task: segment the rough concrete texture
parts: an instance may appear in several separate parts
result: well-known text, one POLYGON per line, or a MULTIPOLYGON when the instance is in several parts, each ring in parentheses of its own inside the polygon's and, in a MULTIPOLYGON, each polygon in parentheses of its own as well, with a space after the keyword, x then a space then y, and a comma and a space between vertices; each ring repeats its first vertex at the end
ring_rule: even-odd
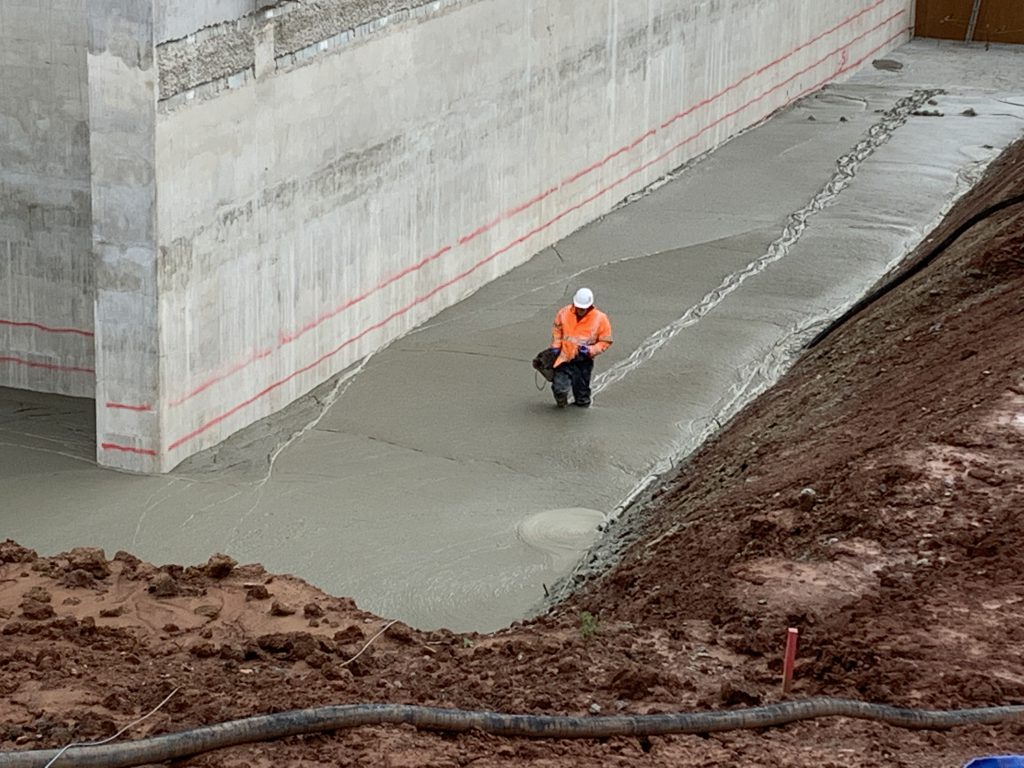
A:
POLYGON ((161 99, 165 99, 203 84, 241 72, 253 67, 255 59, 255 20, 249 16, 236 21, 229 22, 190 38, 163 43, 157 47, 159 70, 159 92, 161 99))
POLYGON ((318 0, 300 3, 290 0, 282 3, 261 5, 258 13, 235 17, 210 29, 195 26, 208 19, 208 15, 194 17, 191 26, 187 37, 162 43, 158 48, 161 99, 166 99, 193 88, 253 68, 256 61, 256 30, 271 34, 273 57, 285 56, 363 25, 423 5, 413 0, 318 0))
MULTIPOLYGON (((760 4, 753 15, 746 2, 615 4, 603 15, 581 2, 517 5, 485 0, 375 36, 365 45, 341 46, 285 72, 268 66, 256 80, 158 115, 157 134, 161 275, 162 392, 157 403, 165 440, 148 446, 163 470, 283 406, 615 205, 621 199, 793 100, 847 74, 906 37, 911 5, 905 0, 867 0, 859 5, 781 0, 760 4)), ((334 6, 310 5, 325 14, 334 6)))
POLYGON ((916 41, 887 56, 900 70, 867 68, 848 83, 828 88, 732 141, 654 191, 566 238, 289 408, 162 477, 133 477, 96 468, 90 458, 91 404, 65 400, 58 418, 53 399, 25 402, 6 392, 0 470, 6 494, 5 533, 45 553, 85 544, 129 550, 157 562, 201 562, 216 550, 305 577, 333 594, 353 595, 361 607, 423 627, 492 629, 529 614, 597 534, 592 521, 611 517, 787 367, 803 341, 847 307, 914 246, 1024 126, 1024 94, 1017 79, 1022 53, 1011 49, 956 49, 916 41), (597 363, 598 394, 591 410, 555 410, 548 392, 536 392, 528 360, 546 341, 554 312, 581 282, 591 286, 614 322, 616 343, 597 363), (924 90, 944 88, 931 105, 924 90))
POLYGON ((0 3, 0 385, 90 397, 94 389, 93 322, 94 273, 91 256, 90 177, 86 59, 88 36, 82 0, 64 0, 43 3, 12 0, 0 3))
POLYGON ((282 16, 275 30, 275 53, 279 56, 291 53, 347 30, 353 29, 363 24, 423 5, 433 5, 415 0, 315 0, 303 4, 293 12, 282 16))

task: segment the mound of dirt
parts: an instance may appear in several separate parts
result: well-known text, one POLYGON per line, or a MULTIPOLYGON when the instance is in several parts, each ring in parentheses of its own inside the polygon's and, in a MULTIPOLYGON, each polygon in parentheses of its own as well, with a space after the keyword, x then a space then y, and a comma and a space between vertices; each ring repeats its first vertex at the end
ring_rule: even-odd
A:
MULTIPOLYGON (((128 555, 81 549, 46 558, 9 541, 0 546, 0 751, 26 750, 106 737, 176 693, 124 738, 138 738, 252 715, 327 704, 389 702, 542 714, 644 714, 779 702, 782 647, 789 626, 801 632, 793 698, 824 694, 927 709, 1024 704, 1024 452, 1024 206, 1015 206, 974 226, 925 268, 857 314, 808 353, 780 384, 744 411, 670 478, 655 501, 630 515, 619 534, 633 541, 616 566, 545 616, 490 635, 419 632, 361 611, 350 600, 329 596, 302 581, 216 555, 204 567, 154 566, 128 555)), ((408 726, 372 727, 236 747, 177 762, 189 766, 611 766, 620 765, 959 766, 974 756, 1022 749, 1024 723, 923 732, 836 718, 718 735, 540 741, 420 732, 408 726)), ((923 257, 960 223, 992 203, 1024 191, 1024 146, 1010 150, 909 262, 923 257)))

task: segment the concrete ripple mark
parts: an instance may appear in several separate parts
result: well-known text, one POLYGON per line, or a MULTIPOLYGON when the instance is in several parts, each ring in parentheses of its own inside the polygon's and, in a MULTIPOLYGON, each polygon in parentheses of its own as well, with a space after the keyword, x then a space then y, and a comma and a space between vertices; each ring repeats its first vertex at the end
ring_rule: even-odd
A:
POLYGON ((942 91, 937 89, 919 89, 909 96, 899 100, 880 120, 869 128, 865 137, 846 154, 838 158, 835 173, 807 205, 791 214, 781 234, 768 247, 765 253, 751 262, 741 270, 726 277, 721 283, 675 321, 647 337, 627 358, 595 378, 595 394, 623 380, 631 373, 652 359, 659 350, 682 331, 698 322, 748 279, 762 272, 771 264, 785 257, 799 240, 809 225, 810 218, 833 202, 851 182, 861 164, 892 136, 896 129, 905 123, 910 114, 942 91))

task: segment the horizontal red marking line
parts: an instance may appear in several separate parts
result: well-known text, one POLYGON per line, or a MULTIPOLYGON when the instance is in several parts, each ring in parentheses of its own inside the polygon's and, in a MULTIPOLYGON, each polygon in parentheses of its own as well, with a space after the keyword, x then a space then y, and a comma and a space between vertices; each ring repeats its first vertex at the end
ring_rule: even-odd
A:
MULTIPOLYGON (((889 24, 895 19, 905 15, 906 11, 899 11, 871 29, 859 35, 848 43, 797 73, 792 77, 769 90, 747 103, 671 147, 660 155, 629 174, 637 173, 658 162, 682 146, 692 141, 720 122, 753 103, 759 101, 771 92, 785 86, 794 79, 818 66, 855 43, 889 24)), ((904 27, 898 32, 887 39, 856 61, 845 66, 813 85, 806 88, 777 109, 783 109, 820 88, 836 77, 860 65, 868 58, 902 35, 906 34, 914 27, 904 27)))
MULTIPOLYGON (((734 82, 717 93, 695 104, 670 118, 659 127, 663 129, 700 108, 711 104, 754 77, 758 76, 793 56, 802 50, 855 21, 864 15, 884 4, 889 0, 877 0, 872 4, 864 9, 765 65, 734 82)), ((615 158, 633 149, 658 133, 659 128, 652 128, 629 143, 610 153, 602 159, 562 180, 559 184, 550 188, 536 197, 505 213, 479 228, 470 234, 459 239, 459 245, 468 242, 499 223, 543 200, 557 191, 602 167, 615 158)))
MULTIPOLYGON (((496 258, 548 228, 566 216, 579 209, 660 161, 676 150, 695 139, 718 124, 788 84, 904 14, 900 11, 792 76, 674 145, 657 157, 643 164, 619 179, 509 243, 400 309, 396 310, 382 320, 364 329, 310 363, 273 383, 254 395, 171 443, 167 449, 172 451, 202 434, 254 402, 332 357, 351 344, 403 315, 416 306, 428 300, 442 290, 460 281, 496 258)), ((901 35, 908 33, 907 27, 902 29, 857 61, 842 68, 793 97, 784 106, 788 105, 819 88, 837 76, 859 65, 869 57, 901 35)))
MULTIPOLYGON (((327 321, 409 274, 417 271, 451 250, 453 246, 449 245, 384 280, 368 291, 320 315, 294 331, 280 333, 278 346, 255 353, 208 379, 185 394, 169 402, 169 406, 176 407, 259 360, 263 359, 327 321)), ((659 128, 652 128, 629 143, 610 153, 602 159, 571 175, 530 199, 517 205, 457 240, 458 245, 465 245, 492 228, 541 202, 548 197, 635 148, 658 133, 659 128)), ((802 50, 855 21, 889 0, 876 0, 871 5, 765 65, 741 78, 717 93, 676 114, 662 124, 661 129, 703 107, 710 105, 744 83, 778 65, 802 50)))
POLYGON ((710 97, 673 116, 660 125, 662 129, 666 128, 674 122, 687 116, 697 109, 720 98, 727 93, 751 79, 762 74, 801 51, 860 18, 864 15, 884 4, 888 0, 877 0, 873 4, 813 38, 744 77, 710 97))
POLYGON ((561 185, 551 187, 527 201, 507 211, 486 224, 481 226, 469 234, 460 237, 458 240, 458 245, 464 245, 470 242, 477 237, 495 226, 499 223, 512 217, 540 202, 558 190, 561 185))
MULTIPOLYGON (((861 39, 871 34, 906 12, 900 11, 874 27, 779 84, 707 125, 695 133, 678 142, 656 157, 631 171, 629 173, 559 214, 554 218, 530 231, 491 256, 487 260, 522 242, 549 227, 565 216, 577 210, 660 161, 683 146, 695 140, 712 128, 786 85, 803 74, 815 68, 861 39)), ((819 88, 836 76, 850 69, 849 66, 825 78, 788 101, 786 106, 819 88)), ((883 43, 871 52, 869 56, 886 45, 901 34, 905 34, 906 29, 902 29, 898 34, 883 43)), ((857 64, 861 63, 868 57, 864 56, 857 64)))
POLYGON ((505 248, 492 254, 459 275, 443 283, 399 310, 393 312, 382 320, 364 329, 313 361, 283 378, 273 383, 261 391, 170 444, 167 450, 173 450, 201 434, 261 398, 302 374, 312 369, 368 334, 384 326, 452 284, 457 282, 495 258, 511 246, 505 248))
POLYGON ((180 397, 169 402, 170 406, 175 407, 180 405, 219 382, 227 378, 251 364, 272 354, 276 348, 267 348, 252 355, 248 358, 234 365, 226 371, 204 382, 199 386, 180 397))
POLYGON ((265 349, 236 364, 224 372, 205 381, 197 387, 180 397, 170 401, 169 406, 176 407, 251 364, 268 356, 312 330, 327 320, 341 313, 410 273, 418 270, 451 250, 451 246, 446 246, 386 279, 370 290, 321 315, 313 321, 309 322, 293 333, 280 335, 277 347, 265 349))
POLYGON ((158 456, 157 452, 151 449, 147 449, 121 445, 113 443, 105 442, 101 444, 101 449, 109 451, 115 451, 150 456, 158 456))
POLYGON ((30 361, 11 356, 0 356, 0 363, 11 363, 21 365, 28 367, 57 371, 77 373, 85 373, 95 375, 95 370, 91 368, 74 366, 68 366, 30 361))
POLYGON ((107 402, 106 407, 110 409, 121 409, 141 412, 152 411, 153 407, 150 405, 135 405, 111 402, 107 402))
POLYGON ((614 151, 590 166, 566 178, 560 183, 559 188, 566 186, 578 180, 588 174, 602 167, 615 158, 634 149, 649 138, 653 137, 658 133, 659 129, 653 127, 630 143, 614 151))
MULTIPOLYGON (((669 154, 684 145, 696 139, 708 131, 774 92, 785 87, 797 79, 853 45, 867 37, 906 13, 905 9, 901 10, 839 47, 779 83, 738 107, 724 114, 714 121, 704 126, 697 132, 677 143, 645 165, 641 169, 661 160, 669 154)), ((786 103, 787 106, 808 93, 812 92, 850 68, 846 67, 828 76, 786 103)), ((891 41, 886 41, 878 47, 882 47, 891 41)), ((903 34, 905 30, 901 30, 896 36, 903 34)))
POLYGON ((30 328, 44 332, 58 334, 72 334, 90 338, 94 336, 94 332, 71 328, 51 327, 39 323, 27 321, 16 321, 0 319, 0 325, 12 327, 30 328))
POLYGON ((308 323, 293 334, 280 336, 281 345, 290 343, 322 323, 386 287, 410 273, 417 271, 440 257, 451 250, 453 246, 445 246, 439 250, 377 284, 374 288, 350 300, 328 312, 321 315, 315 320, 308 323))

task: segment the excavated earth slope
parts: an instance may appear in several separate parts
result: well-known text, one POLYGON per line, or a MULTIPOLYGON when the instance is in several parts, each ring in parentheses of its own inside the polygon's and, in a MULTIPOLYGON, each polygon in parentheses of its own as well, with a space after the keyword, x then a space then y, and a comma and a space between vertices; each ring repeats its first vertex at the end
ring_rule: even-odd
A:
MULTIPOLYGON (((418 632, 360 611, 350 600, 327 595, 298 580, 216 557, 202 568, 146 565, 129 554, 83 549, 44 559, 10 541, 0 547, 0 750, 27 750, 104 737, 148 711, 177 688, 169 702, 124 738, 170 732, 254 714, 325 704, 396 702, 515 712, 588 715, 728 708, 780 700, 781 649, 788 626, 801 631, 793 698, 825 694, 928 709, 1024 703, 1024 318, 1024 205, 1016 205, 972 227, 924 268, 865 308, 807 353, 779 385, 754 403, 667 480, 657 498, 614 527, 624 546, 619 563, 544 616, 491 635, 418 632)), ((760 731, 570 742, 429 734, 406 727, 373 727, 227 749, 179 762, 191 766, 707 766, 957 766, 978 755, 1024 751, 1024 723, 919 732, 834 717, 760 731)), ((907 263, 914 263, 974 213, 1024 190, 1024 146, 1017 144, 907 263)))

